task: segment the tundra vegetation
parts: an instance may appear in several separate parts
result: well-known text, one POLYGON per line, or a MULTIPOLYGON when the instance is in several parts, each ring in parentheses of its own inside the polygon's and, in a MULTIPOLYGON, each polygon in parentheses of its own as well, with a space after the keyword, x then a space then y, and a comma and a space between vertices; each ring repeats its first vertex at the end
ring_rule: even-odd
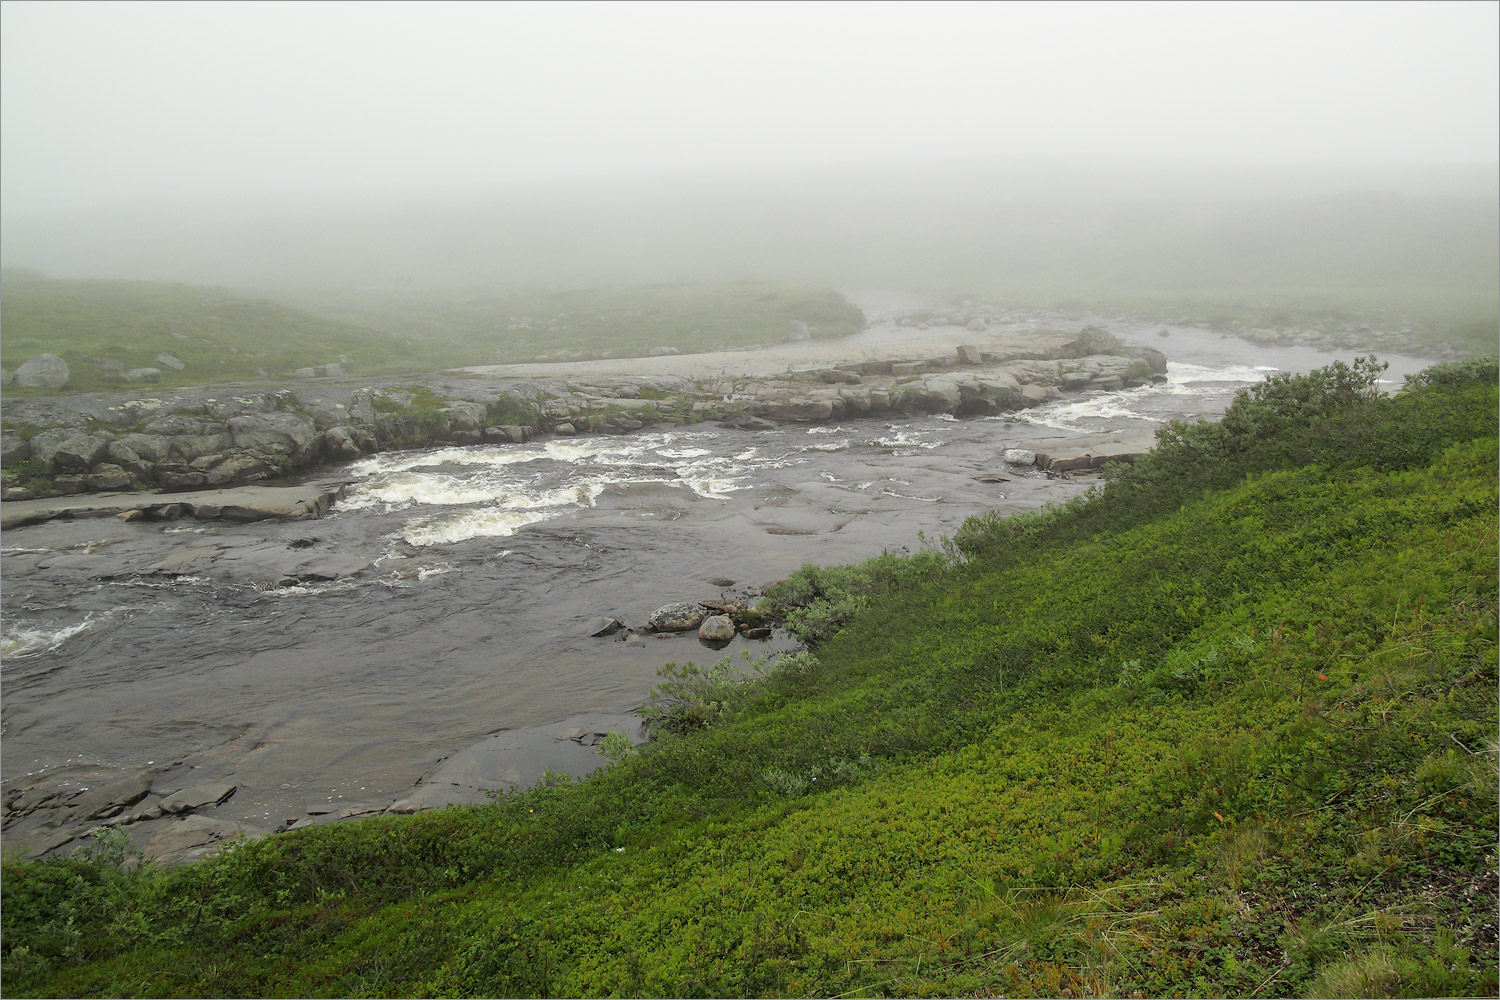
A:
MULTIPOLYGON (((335 364, 343 375, 363 376, 420 373, 460 366, 534 361, 543 356, 572 359, 698 352, 775 343, 794 335, 842 336, 864 328, 864 314, 833 290, 807 285, 739 283, 579 288, 543 291, 528 289, 428 292, 321 293, 309 300, 310 311, 227 289, 155 282, 52 279, 21 269, 6 270, 0 292, 0 323, 6 332, 0 351, 0 363, 12 370, 28 359, 47 352, 63 359, 69 366, 68 392, 129 390, 126 371, 157 368, 154 386, 167 387, 243 381, 285 380, 299 370, 335 364), (156 361, 162 353, 178 359, 181 369, 156 361)), ((27 395, 48 391, 8 386, 6 394, 27 395)))
POLYGON ((6 995, 828 995, 1491 996, 1496 993, 1496 361, 1435 366, 1394 397, 1376 392, 1373 361, 1272 379, 1240 395, 1221 421, 1164 428, 1155 451, 1075 502, 1024 516, 975 518, 930 552, 834 569, 807 567, 770 592, 761 612, 783 617, 811 649, 775 662, 672 665, 648 707, 655 738, 581 782, 555 778, 489 804, 326 826, 239 844, 204 863, 166 870, 134 863, 111 833, 83 856, 3 867, 3 972, 6 995))

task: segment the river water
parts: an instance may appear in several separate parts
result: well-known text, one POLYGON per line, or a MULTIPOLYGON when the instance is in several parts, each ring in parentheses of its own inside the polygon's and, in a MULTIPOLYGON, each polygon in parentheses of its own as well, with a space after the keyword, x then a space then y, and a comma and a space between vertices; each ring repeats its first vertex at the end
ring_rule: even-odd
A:
MULTIPOLYGON (((460 447, 377 455, 333 471, 351 483, 347 497, 322 521, 287 523, 57 521, 4 531, 0 585, 0 653, 3 657, 0 776, 6 789, 43 782, 92 781, 121 769, 162 768, 195 781, 226 780, 240 789, 218 812, 260 829, 327 804, 390 804, 447 755, 500 730, 543 725, 584 712, 626 713, 643 702, 662 664, 786 646, 784 637, 711 651, 690 635, 630 643, 588 635, 595 617, 609 614, 637 627, 662 603, 749 593, 809 562, 836 563, 931 545, 975 512, 1027 510, 1078 495, 1088 484, 1008 469, 1000 459, 1005 448, 1058 449, 1085 436, 1141 440, 1168 419, 1221 413, 1234 391, 1276 369, 1308 369, 1334 360, 1318 351, 1263 348, 1200 330, 1171 328, 1169 338, 1106 320, 1114 332, 1163 349, 1171 360, 1166 385, 1071 396, 1024 414, 978 419, 875 419, 751 432, 695 424, 615 437, 550 438, 521 445, 460 447)), ((878 324, 843 346, 855 357, 893 330, 878 324)), ((1391 387, 1424 361, 1394 358, 1391 387)))

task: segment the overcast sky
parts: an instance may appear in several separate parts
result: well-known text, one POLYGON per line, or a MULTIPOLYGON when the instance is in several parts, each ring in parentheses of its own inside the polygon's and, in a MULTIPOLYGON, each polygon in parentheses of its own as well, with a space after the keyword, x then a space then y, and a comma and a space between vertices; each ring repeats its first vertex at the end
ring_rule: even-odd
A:
POLYGON ((947 157, 1140 158, 1221 163, 1495 163, 1500 157, 1500 6, 1495 3, 859 3, 106 3, 5 1, 0 36, 0 192, 6 212, 50 211, 197 197, 497 190, 541 179, 947 157))

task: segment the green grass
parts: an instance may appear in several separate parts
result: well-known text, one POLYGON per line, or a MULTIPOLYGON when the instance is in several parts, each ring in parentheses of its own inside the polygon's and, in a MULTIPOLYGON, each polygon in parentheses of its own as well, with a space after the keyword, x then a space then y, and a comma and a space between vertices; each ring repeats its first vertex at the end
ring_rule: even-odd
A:
MULTIPOLYGON (((54 353, 70 364, 69 392, 120 390, 129 384, 102 369, 101 362, 162 369, 160 387, 285 378, 297 368, 339 362, 349 376, 417 373, 468 365, 529 361, 548 353, 571 357, 636 356, 664 346, 686 353, 784 340, 793 319, 805 322, 821 336, 841 336, 864 328, 863 314, 832 291, 817 287, 762 284, 640 286, 473 295, 436 293, 320 295, 298 308, 222 289, 146 282, 55 280, 8 271, 0 291, 0 363, 11 369, 41 353, 54 353), (171 353, 187 366, 179 373, 154 360, 162 352, 171 353)), ((40 394, 11 386, 6 394, 40 394)))
POLYGON ((219 859, 173 871, 121 868, 116 856, 4 867, 4 984, 8 995, 1192 995, 1495 995, 1497 374, 1491 361, 1439 368, 1395 399, 1372 393, 1373 364, 1274 379, 1239 399, 1221 423, 1169 427, 1155 452, 1076 503, 1019 518, 975 518, 941 552, 796 573, 767 604, 816 643, 815 654, 746 668, 674 666, 652 705, 658 738, 584 783, 557 781, 492 804, 319 828, 248 844, 219 859))
POLYGON ((864 329, 863 314, 834 291, 816 286, 738 282, 734 283, 690 283, 551 289, 508 287, 463 292, 426 290, 286 293, 308 311, 385 331, 447 352, 462 351, 472 364, 531 361, 540 357, 583 358, 644 356, 661 347, 691 353, 775 343, 787 338, 793 319, 806 323, 814 336, 838 337, 864 329))

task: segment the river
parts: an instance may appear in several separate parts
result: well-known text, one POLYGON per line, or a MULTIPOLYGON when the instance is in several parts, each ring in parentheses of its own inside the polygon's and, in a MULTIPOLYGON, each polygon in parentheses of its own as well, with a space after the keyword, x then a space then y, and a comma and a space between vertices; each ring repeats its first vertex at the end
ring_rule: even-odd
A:
MULTIPOLYGON (((1315 350, 1259 347, 1200 329, 1144 327, 1093 317, 1074 317, 1164 350, 1171 360, 1165 385, 1070 396, 1035 410, 996 418, 864 420, 751 432, 700 424, 637 433, 381 454, 332 471, 350 483, 347 497, 322 521, 284 523, 57 521, 6 530, 0 540, 1 779, 8 794, 30 786, 83 787, 132 770, 154 770, 157 788, 220 780, 238 788, 216 813, 258 831, 355 803, 377 809, 402 797, 445 756, 498 732, 553 724, 582 713, 627 714, 645 699, 662 664, 785 648, 785 636, 711 651, 691 635, 627 642, 588 634, 600 614, 641 626, 653 609, 668 602, 750 594, 808 562, 834 563, 931 546, 976 512, 1028 510, 1075 496, 1089 483, 1008 469, 1000 459, 1005 448, 1053 449, 1088 434, 1148 435, 1165 421, 1220 413, 1236 390, 1275 370, 1305 370, 1335 359, 1315 350)), ((881 321, 835 348, 857 359, 895 338, 895 327, 881 321)), ((47 815, 41 810, 6 829, 8 841, 34 834, 47 815)), ((1391 386, 1426 362, 1392 357, 1391 386)))

